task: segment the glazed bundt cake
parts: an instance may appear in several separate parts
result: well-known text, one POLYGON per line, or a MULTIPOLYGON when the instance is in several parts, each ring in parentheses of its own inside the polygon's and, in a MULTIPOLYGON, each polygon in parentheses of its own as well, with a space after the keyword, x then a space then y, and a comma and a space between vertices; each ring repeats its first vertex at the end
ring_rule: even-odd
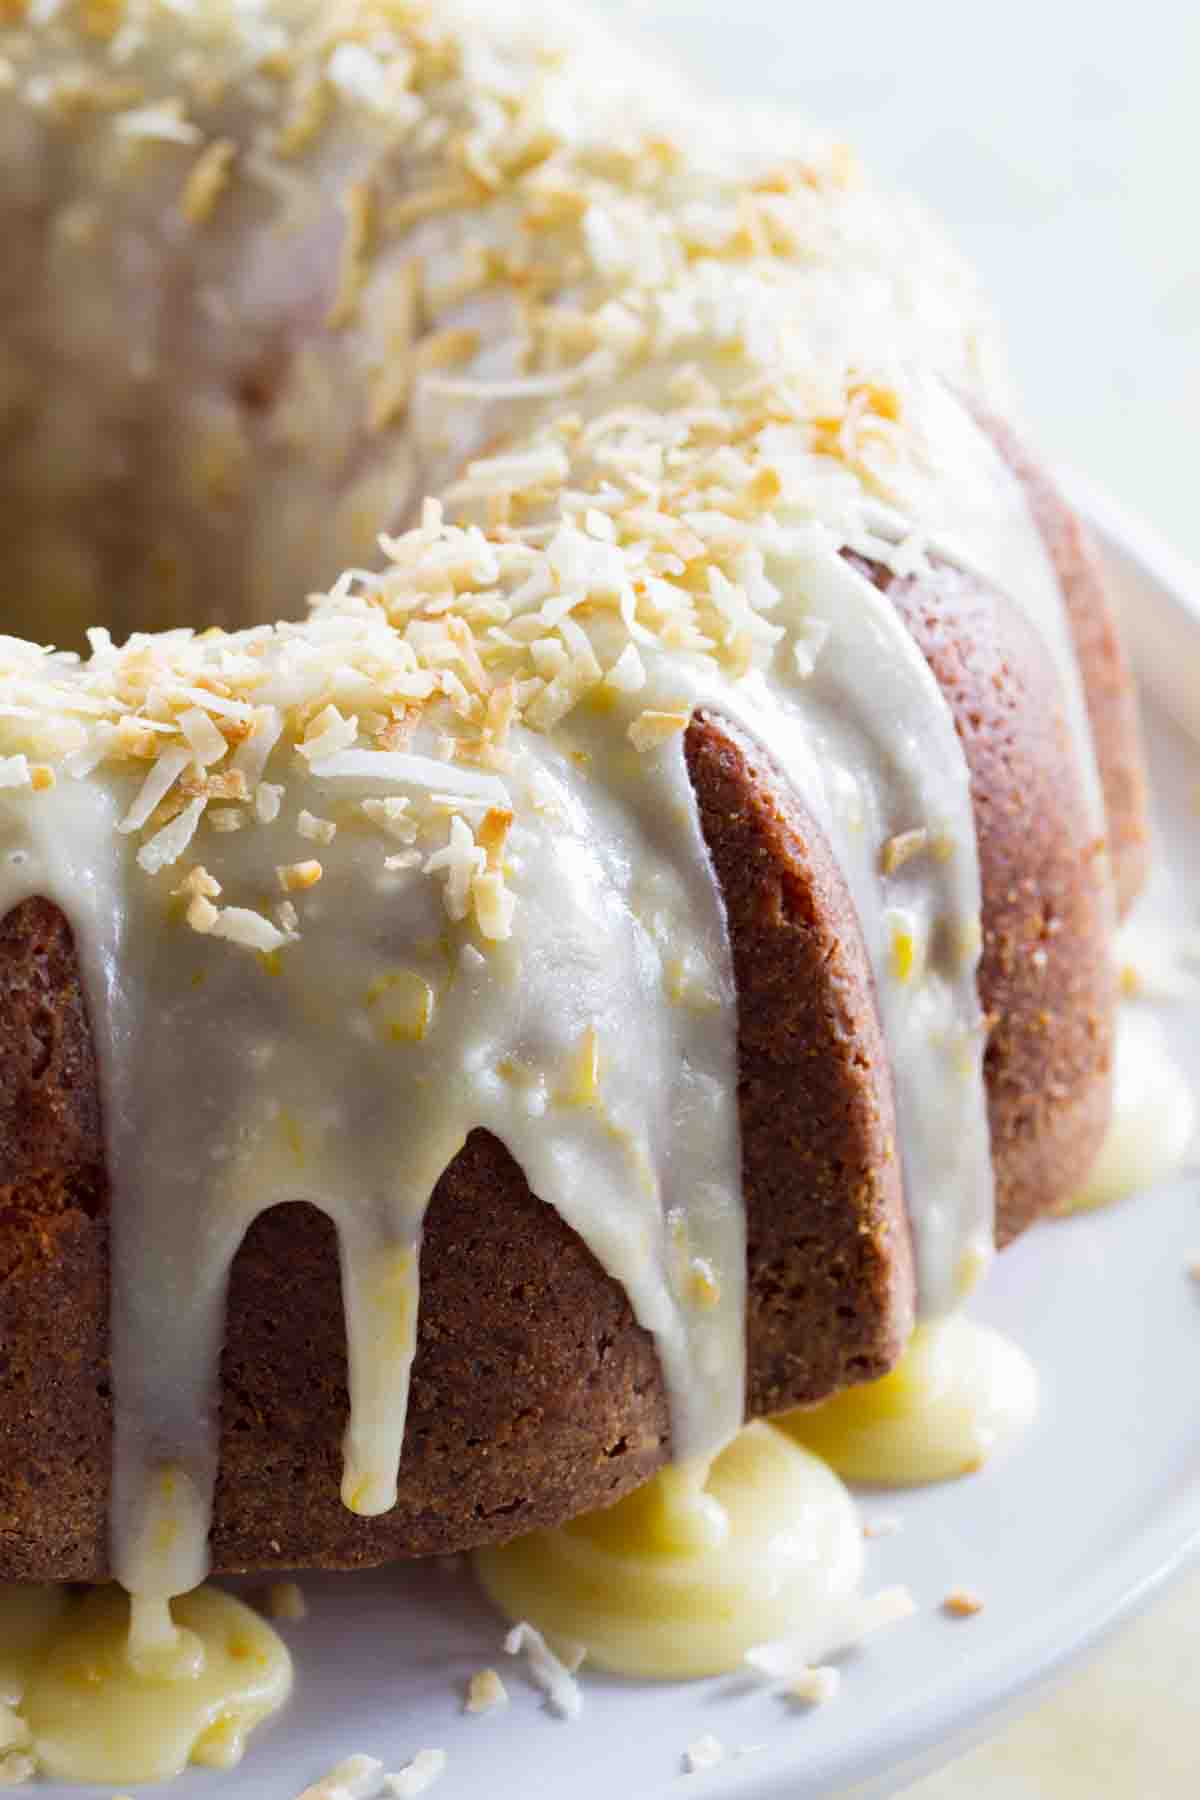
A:
POLYGON ((913 206, 871 189, 843 147, 778 120, 727 119, 588 33, 463 0, 225 0, 186 10, 150 0, 9 1, 0 33, 0 400, 4 642, 0 649, 0 1162, 3 1167, 0 1572, 12 1578, 121 1579, 140 1595, 175 1595, 216 1569, 358 1564, 497 1541, 619 1499, 668 1457, 708 1453, 751 1417, 813 1402, 891 1368, 917 1315, 952 1306, 989 1258, 1085 1175, 1109 1113, 1115 917, 1143 878, 1142 778, 1132 696, 1096 558, 1079 523, 1014 437, 973 283, 913 206))

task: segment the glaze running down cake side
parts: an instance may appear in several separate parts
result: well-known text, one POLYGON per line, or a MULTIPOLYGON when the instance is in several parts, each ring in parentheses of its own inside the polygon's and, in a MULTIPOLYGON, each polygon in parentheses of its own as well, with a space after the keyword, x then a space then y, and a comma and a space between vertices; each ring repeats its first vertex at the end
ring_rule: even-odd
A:
POLYGON ((1003 1244, 1082 1181, 1108 1122, 1114 996, 1112 926, 1143 875, 1143 790, 1134 705, 1098 569, 1076 521, 1013 435, 974 285, 915 208, 874 192, 842 146, 782 120, 729 119, 571 19, 462 3, 215 4, 192 15, 150 0, 23 9, 1 31, 0 200, 18 249, 0 283, 0 417, 15 448, 0 480, 7 638, 0 643, 0 1134, 5 1266, 0 1571, 18 1579, 119 1580, 157 1606, 218 1570, 356 1564, 500 1541, 622 1498, 668 1458, 702 1466, 741 1425, 885 1374, 920 1317, 952 1309, 1003 1244))

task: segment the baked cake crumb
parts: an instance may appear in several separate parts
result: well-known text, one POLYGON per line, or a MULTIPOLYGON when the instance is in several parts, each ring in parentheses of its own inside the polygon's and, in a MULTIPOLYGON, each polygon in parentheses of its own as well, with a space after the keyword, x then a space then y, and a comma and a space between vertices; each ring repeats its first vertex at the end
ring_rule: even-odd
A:
POLYGON ((490 1667, 475 1672, 469 1679, 465 1710, 470 1713, 484 1713, 508 1702, 508 1693, 498 1672, 490 1667))
POLYGON ((983 1609, 984 1603, 981 1597, 973 1591, 965 1588, 955 1588, 946 1595, 942 1603, 944 1612, 955 1617, 967 1617, 975 1615, 983 1609))
POLYGON ((685 1753, 686 1772, 693 1773, 713 1768, 725 1759, 725 1747, 714 1734, 706 1733, 690 1744, 685 1753))

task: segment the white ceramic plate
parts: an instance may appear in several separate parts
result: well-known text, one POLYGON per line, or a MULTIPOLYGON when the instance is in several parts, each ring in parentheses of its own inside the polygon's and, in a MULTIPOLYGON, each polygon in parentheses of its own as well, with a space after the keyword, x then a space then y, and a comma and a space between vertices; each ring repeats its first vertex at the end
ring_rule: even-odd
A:
MULTIPOLYGON (((853 1790, 860 1796, 888 1794, 978 1738, 1200 1549, 1200 1408, 1193 1379, 1200 1350, 1200 1294, 1185 1267, 1200 1249, 1200 1187, 1194 1174, 1117 1208, 1041 1227, 1001 1258, 977 1311, 1028 1348, 1043 1375, 1043 1403, 1035 1427, 1017 1448, 972 1479, 913 1493, 864 1493, 863 1514, 898 1514, 903 1530, 869 1546, 868 1582, 908 1584, 921 1611, 847 1660, 838 1702, 807 1714, 738 1676, 673 1687, 586 1676, 584 1716, 570 1725, 553 1717, 500 1647, 504 1629, 463 1573, 419 1567, 305 1579, 310 1617, 284 1629, 296 1652, 297 1692, 282 1718, 257 1733, 242 1768, 227 1776, 190 1772, 170 1791, 174 1800, 289 1800, 344 1754, 366 1750, 396 1768, 422 1747, 445 1747, 450 1758, 436 1800, 531 1800, 531 1796, 640 1800, 681 1792, 737 1800, 801 1800, 853 1790), (512 1704, 483 1718, 463 1715, 461 1698, 468 1674, 485 1664, 503 1665, 512 1704), (731 1759, 708 1774, 683 1775, 684 1748, 706 1731, 723 1740, 731 1759), (979 1590, 987 1606, 969 1621, 948 1620, 938 1602, 958 1584, 979 1590)), ((1104 498, 1078 490, 1105 543, 1135 651, 1146 670, 1148 723, 1162 851, 1149 908, 1162 917, 1200 919, 1200 839, 1195 808, 1200 782, 1200 582, 1140 523, 1128 521, 1104 498), (1198 733, 1190 741, 1167 709, 1198 733)), ((1200 1003, 1165 1012, 1178 1051, 1200 1083, 1200 1003)), ((41 1789, 68 1800, 90 1790, 41 1789)))

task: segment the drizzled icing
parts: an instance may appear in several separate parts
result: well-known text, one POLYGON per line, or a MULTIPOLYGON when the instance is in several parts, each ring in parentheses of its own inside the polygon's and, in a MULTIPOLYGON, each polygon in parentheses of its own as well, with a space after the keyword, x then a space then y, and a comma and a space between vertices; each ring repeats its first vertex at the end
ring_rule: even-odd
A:
POLYGON ((94 473, 97 433, 116 432, 147 531, 129 581, 95 600, 166 607, 140 575, 161 553, 211 618, 296 610, 304 586, 357 558, 300 625, 93 642, 85 663, 8 640, 0 653, 0 912, 36 893, 60 903, 75 931, 100 1059, 113 1196, 114 1569, 137 1596, 165 1598, 201 1580, 215 1463, 218 1362, 228 1268, 249 1221, 276 1201, 307 1197, 336 1221, 346 1304, 351 1394, 343 1498, 362 1513, 393 1503, 419 1302, 420 1219, 434 1184, 472 1129, 490 1129, 623 1287, 661 1354, 679 1459, 719 1449, 743 1416, 745 1275, 736 1108, 736 1010, 724 919, 684 763, 687 720, 708 710, 760 744, 827 834, 859 911, 890 1050, 923 1310, 946 1309, 991 1246, 991 1191, 978 1000, 979 884, 967 772, 946 701, 889 603, 839 555, 846 546, 904 573, 925 570, 932 551, 1006 581, 1068 651, 1038 533, 955 390, 986 388, 971 284, 911 212, 864 189, 837 146, 695 115, 653 75, 473 9, 380 5, 213 8, 192 22, 149 1, 119 7, 93 44, 72 13, 0 37, 20 104, 6 108, 4 151, 54 221, 16 336, 73 364, 66 488, 38 484, 62 446, 43 442, 13 483, 31 496, 13 567, 45 593, 47 542, 110 584, 109 491, 94 473), (445 492, 409 531, 370 546, 429 483, 445 492), (127 336, 125 282, 154 324, 127 336))

